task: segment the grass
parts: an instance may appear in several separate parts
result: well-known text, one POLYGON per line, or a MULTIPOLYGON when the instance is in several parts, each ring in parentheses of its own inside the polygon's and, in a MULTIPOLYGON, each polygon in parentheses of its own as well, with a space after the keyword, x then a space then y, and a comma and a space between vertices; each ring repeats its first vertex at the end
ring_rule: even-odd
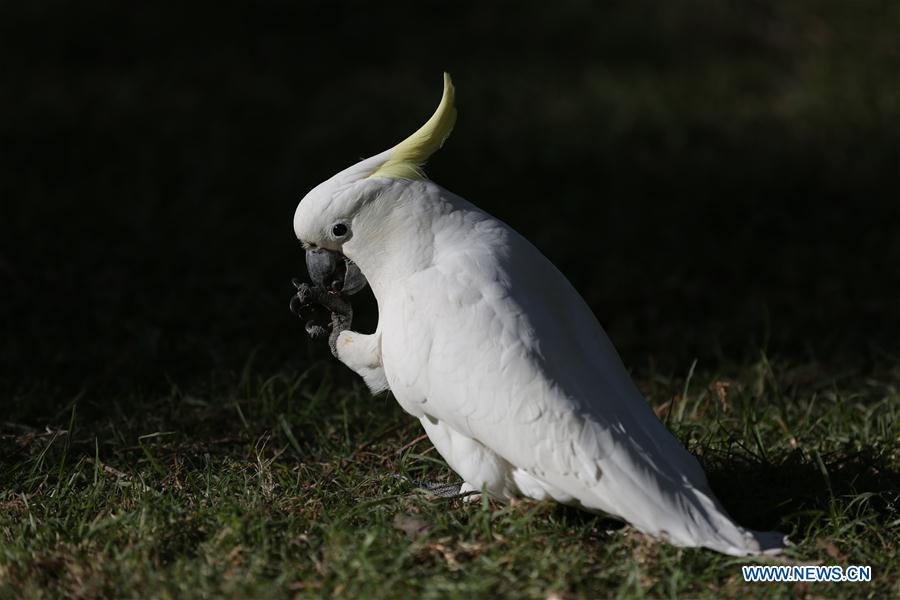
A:
POLYGON ((117 399, 112 410, 94 411, 100 399, 87 392, 65 404, 46 390, 30 390, 15 398, 20 406, 65 406, 45 429, 5 423, 0 430, 0 597, 210 597, 359 596, 656 597, 885 597, 900 591, 899 424, 898 372, 828 374, 815 365, 779 364, 762 355, 755 363, 709 370, 698 364, 687 377, 667 377, 649 370, 637 378, 658 413, 703 462, 721 499, 740 523, 788 531, 796 543, 777 564, 872 565, 871 584, 749 584, 741 581, 740 560, 701 550, 679 549, 655 542, 614 521, 547 503, 522 502, 508 507, 485 499, 473 502, 429 497, 398 476, 452 481, 456 479, 412 421, 389 396, 372 397, 340 368, 321 362, 305 372, 264 375, 250 366, 240 375, 162 394, 140 393, 117 399))

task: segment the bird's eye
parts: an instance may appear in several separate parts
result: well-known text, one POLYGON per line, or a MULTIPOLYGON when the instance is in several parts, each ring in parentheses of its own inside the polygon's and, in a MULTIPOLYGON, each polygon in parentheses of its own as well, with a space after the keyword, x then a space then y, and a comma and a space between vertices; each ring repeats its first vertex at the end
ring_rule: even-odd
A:
POLYGON ((332 226, 332 235, 337 238, 343 237, 347 234, 349 230, 347 225, 343 223, 338 223, 332 226))

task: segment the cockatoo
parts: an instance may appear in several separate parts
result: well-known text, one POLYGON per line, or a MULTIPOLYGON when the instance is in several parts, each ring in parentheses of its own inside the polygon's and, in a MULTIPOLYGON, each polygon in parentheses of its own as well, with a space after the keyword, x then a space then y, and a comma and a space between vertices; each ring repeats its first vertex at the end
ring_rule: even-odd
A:
MULTIPOLYGON (((298 203, 293 222, 295 234, 308 251, 307 262, 322 280, 339 265, 354 264, 368 282, 377 301, 379 320, 374 334, 346 330, 332 332, 334 354, 361 377, 374 393, 389 389, 404 410, 419 420, 437 451, 464 481, 462 491, 480 491, 503 501, 515 498, 549 499, 622 519, 640 531, 682 547, 703 547, 734 556, 779 552, 788 541, 781 533, 748 530, 733 522, 713 493, 699 463, 660 422, 642 396, 595 316, 570 282, 540 251, 505 223, 424 177, 421 166, 442 145, 455 124, 454 87, 445 73, 443 95, 435 114, 417 131, 393 148, 354 164, 315 187, 298 203)), ((335 328, 347 320, 333 319, 335 328)))

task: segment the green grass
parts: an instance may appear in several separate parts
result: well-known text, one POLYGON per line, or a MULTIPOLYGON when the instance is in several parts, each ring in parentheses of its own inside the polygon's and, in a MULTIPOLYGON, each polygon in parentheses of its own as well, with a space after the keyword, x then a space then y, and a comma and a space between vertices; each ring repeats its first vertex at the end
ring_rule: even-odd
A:
POLYGON ((65 406, 41 428, 3 422, 0 440, 0 597, 279 597, 288 596, 409 597, 483 596, 534 597, 604 596, 647 597, 884 597, 898 593, 900 530, 900 435, 898 371, 827 373, 815 365, 780 364, 761 356, 757 362, 740 366, 697 365, 690 376, 666 376, 647 370, 636 378, 661 417, 702 460, 721 499, 739 521, 753 527, 775 527, 790 533, 796 545, 774 563, 872 565, 874 581, 867 584, 745 584, 739 570, 744 561, 701 550, 683 550, 653 541, 616 522, 552 504, 523 502, 507 506, 485 500, 473 502, 429 497, 396 475, 456 481, 413 419, 402 413, 390 396, 372 397, 340 368, 323 362, 302 373, 260 374, 251 366, 229 379, 220 373, 207 384, 160 394, 145 392, 109 400, 89 391, 68 402, 46 389, 23 390, 14 400, 17 406, 65 406))

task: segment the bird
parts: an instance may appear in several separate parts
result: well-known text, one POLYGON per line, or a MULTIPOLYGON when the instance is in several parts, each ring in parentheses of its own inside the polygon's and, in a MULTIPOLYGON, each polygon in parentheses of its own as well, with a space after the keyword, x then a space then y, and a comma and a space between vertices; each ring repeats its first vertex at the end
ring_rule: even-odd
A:
POLYGON ((702 467, 652 411, 593 312, 567 278, 533 244, 507 224, 426 177, 422 166, 445 143, 456 121, 455 88, 447 72, 436 112, 417 131, 392 148, 353 164, 313 188, 298 202, 293 221, 294 233, 307 250, 307 263, 326 279, 330 265, 354 264, 377 299, 378 323, 374 333, 364 334, 347 328, 332 332, 334 356, 363 379, 373 393, 389 390, 404 411, 419 421, 436 450, 463 481, 461 492, 480 492, 502 501, 517 499, 550 500, 623 520, 642 533, 680 547, 702 547, 733 556, 777 554, 789 543, 784 534, 744 529, 731 518, 713 492, 702 467))

